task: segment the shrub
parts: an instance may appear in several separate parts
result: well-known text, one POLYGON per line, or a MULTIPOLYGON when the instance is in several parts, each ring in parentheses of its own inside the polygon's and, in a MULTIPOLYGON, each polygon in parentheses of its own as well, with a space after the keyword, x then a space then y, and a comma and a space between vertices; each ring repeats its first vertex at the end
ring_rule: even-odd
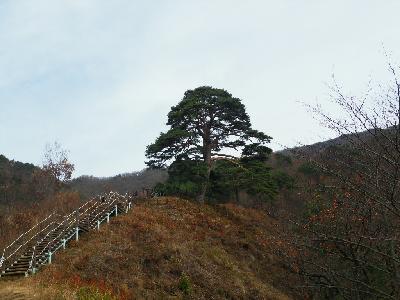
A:
POLYGON ((180 278, 178 287, 183 293, 187 295, 190 294, 191 290, 191 283, 189 277, 184 273, 183 273, 180 278))
POLYGON ((108 293, 103 293, 98 290, 94 288, 88 287, 81 287, 76 294, 76 296, 77 300, 113 300, 116 298, 114 298, 108 293))

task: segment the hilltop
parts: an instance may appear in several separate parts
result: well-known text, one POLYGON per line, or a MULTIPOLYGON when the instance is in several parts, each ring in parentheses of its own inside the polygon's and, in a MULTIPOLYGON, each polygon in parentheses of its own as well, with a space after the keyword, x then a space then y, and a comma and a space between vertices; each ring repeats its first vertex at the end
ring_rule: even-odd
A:
POLYGON ((53 264, 47 267, 35 277, 20 280, 7 285, 6 294, 11 289, 23 294, 28 292, 40 299, 74 299, 76 291, 80 295, 93 293, 104 294, 110 291, 117 299, 156 298, 180 299, 184 298, 207 299, 290 299, 289 295, 281 292, 287 288, 288 279, 283 266, 275 254, 274 249, 279 243, 277 237, 279 228, 277 223, 260 210, 245 208, 230 204, 212 206, 202 205, 181 199, 163 197, 149 200, 138 203, 130 213, 112 220, 110 225, 102 227, 100 231, 82 237, 80 241, 56 256, 53 264))

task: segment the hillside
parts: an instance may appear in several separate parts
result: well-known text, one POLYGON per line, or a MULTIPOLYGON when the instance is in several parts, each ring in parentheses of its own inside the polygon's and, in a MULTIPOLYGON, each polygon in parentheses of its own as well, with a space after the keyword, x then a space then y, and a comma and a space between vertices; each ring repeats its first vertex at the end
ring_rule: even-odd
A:
POLYGON ((240 207, 232 204, 214 206, 202 205, 175 198, 157 198, 137 204, 129 214, 113 219, 109 226, 104 226, 99 233, 94 232, 83 237, 78 244, 73 245, 57 256, 53 264, 40 272, 37 276, 10 283, 0 283, 1 296, 10 295, 15 291, 22 297, 28 293, 39 299, 75 299, 76 291, 85 300, 84 295, 112 293, 118 299, 181 299, 185 298, 204 299, 291 299, 283 291, 289 279, 273 250, 277 244, 278 224, 269 218, 262 211, 240 207))
POLYGON ((24 202, 33 200, 34 188, 33 175, 35 171, 39 169, 39 168, 29 163, 23 163, 18 161, 10 160, 3 155, 0 155, 0 204, 5 205, 18 201, 19 202, 24 202))
MULTIPOLYGON (((271 168, 272 172, 285 179, 291 179, 290 184, 281 189, 275 200, 271 209, 276 211, 275 213, 285 218, 289 215, 295 215, 300 216, 308 213, 314 203, 311 203, 314 197, 313 191, 319 190, 320 193, 322 187, 333 185, 332 180, 319 166, 335 164, 349 155, 345 153, 351 149, 358 149, 358 152, 364 145, 373 145, 375 137, 382 133, 387 137, 393 136, 395 133, 392 128, 387 128, 380 131, 374 130, 342 135, 335 138, 308 145, 298 147, 290 148, 272 153, 267 163, 271 168)), ((342 164, 341 169, 348 169, 348 165, 342 164)))
POLYGON ((111 190, 123 194, 127 192, 142 191, 143 188, 151 188, 159 182, 164 182, 168 176, 166 171, 158 170, 145 169, 141 171, 118 175, 111 177, 103 177, 103 178, 91 176, 81 176, 71 181, 70 186, 72 189, 77 191, 84 197, 88 198, 111 190))
POLYGON ((383 129, 373 128, 367 130, 345 134, 343 134, 335 138, 329 139, 319 142, 313 144, 305 145, 297 147, 289 148, 275 152, 285 155, 300 155, 310 157, 318 155, 330 149, 331 148, 349 146, 355 143, 372 143, 374 139, 374 136, 379 136, 383 134, 387 137, 393 137, 396 133, 396 127, 392 127, 384 128, 383 129))

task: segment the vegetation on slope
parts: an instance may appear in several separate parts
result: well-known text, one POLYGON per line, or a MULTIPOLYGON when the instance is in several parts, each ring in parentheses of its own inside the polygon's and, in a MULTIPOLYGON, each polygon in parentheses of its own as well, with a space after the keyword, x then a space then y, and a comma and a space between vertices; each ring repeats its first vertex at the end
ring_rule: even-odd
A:
POLYGON ((53 265, 46 268, 35 277, 26 281, 39 290, 57 291, 59 297, 71 297, 71 291, 97 291, 103 295, 110 293, 119 299, 167 298, 222 299, 289 299, 290 297, 281 291, 288 280, 283 267, 276 258, 274 250, 279 243, 276 237, 278 229, 277 224, 262 211, 240 207, 232 204, 214 206, 202 205, 176 198, 163 197, 150 200, 136 205, 129 214, 112 220, 110 226, 103 226, 100 232, 84 236, 77 244, 56 256, 53 265))
POLYGON ((33 183, 34 179, 34 172, 40 168, 34 166, 33 164, 25 163, 7 159, 4 155, 0 155, 0 204, 4 206, 5 205, 13 202, 20 201, 32 201, 34 197, 31 196, 34 195, 34 187, 33 183))
POLYGON ((335 82, 331 88, 331 98, 341 115, 335 116, 318 106, 312 108, 317 118, 328 128, 340 135, 338 139, 310 147, 302 147, 296 151, 304 161, 297 170, 310 182, 304 181, 302 195, 306 209, 303 216, 292 220, 295 225, 287 238, 299 254, 294 263, 299 274, 303 279, 306 286, 316 299, 400 299, 400 244, 399 240, 400 210, 400 191, 399 187, 400 177, 400 81, 398 76, 399 68, 395 68, 389 63, 388 67, 393 79, 386 85, 372 86, 366 95, 358 96, 349 95, 335 82))

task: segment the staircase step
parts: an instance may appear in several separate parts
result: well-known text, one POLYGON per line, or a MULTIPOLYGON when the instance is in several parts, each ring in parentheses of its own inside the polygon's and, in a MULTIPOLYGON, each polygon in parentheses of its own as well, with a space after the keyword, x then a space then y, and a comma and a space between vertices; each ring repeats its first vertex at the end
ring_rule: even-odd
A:
POLYGON ((11 268, 4 273, 5 274, 16 272, 26 272, 28 270, 29 266, 24 267, 12 268, 11 268))
POLYGON ((2 278, 7 278, 20 277, 25 276, 26 272, 22 271, 17 271, 19 272, 5 273, 1 274, 1 278, 4 279, 2 278))
POLYGON ((29 266, 30 264, 28 263, 26 264, 16 264, 9 267, 8 270, 22 269, 26 269, 30 267, 29 266))
POLYGON ((17 264, 26 263, 30 263, 28 262, 32 259, 25 259, 23 260, 19 259, 13 263, 13 265, 17 264))
POLYGON ((24 260, 18 260, 12 265, 18 264, 22 264, 29 263, 31 259, 26 259, 24 260))
POLYGON ((11 272, 24 271, 28 270, 29 266, 25 266, 27 267, 22 267, 10 268, 7 270, 6 270, 4 274, 10 273, 11 272))
POLYGON ((22 255, 19 259, 19 260, 30 259, 32 256, 32 254, 28 254, 30 255, 22 255))

